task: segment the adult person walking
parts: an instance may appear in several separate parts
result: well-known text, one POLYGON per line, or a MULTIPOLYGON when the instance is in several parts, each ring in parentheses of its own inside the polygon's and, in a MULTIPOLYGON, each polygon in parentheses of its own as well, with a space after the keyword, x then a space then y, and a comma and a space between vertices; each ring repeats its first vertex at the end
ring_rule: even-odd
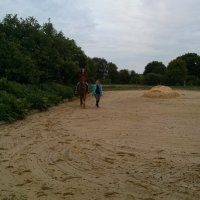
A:
POLYGON ((95 96, 96 100, 96 107, 98 108, 99 107, 100 97, 103 96, 103 92, 102 85, 101 85, 99 80, 96 80, 96 82, 93 86, 93 95, 95 96))

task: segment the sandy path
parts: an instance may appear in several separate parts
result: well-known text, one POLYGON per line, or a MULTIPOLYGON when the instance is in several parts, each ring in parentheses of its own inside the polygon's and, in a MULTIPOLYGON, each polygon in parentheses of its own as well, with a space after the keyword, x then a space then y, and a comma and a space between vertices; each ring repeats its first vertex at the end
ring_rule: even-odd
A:
POLYGON ((102 106, 99 110, 94 107, 94 100, 91 96, 87 101, 87 109, 80 109, 77 101, 64 103, 45 112, 33 114, 26 119, 13 124, 0 126, 0 194, 7 194, 14 193, 27 195, 30 200, 40 199, 57 200, 65 199, 82 200, 108 199, 123 200, 143 199, 154 200, 160 199, 173 200, 200 200, 200 92, 181 91, 181 97, 174 99, 150 99, 141 97, 143 91, 118 91, 116 92, 107 92, 102 100, 102 106))

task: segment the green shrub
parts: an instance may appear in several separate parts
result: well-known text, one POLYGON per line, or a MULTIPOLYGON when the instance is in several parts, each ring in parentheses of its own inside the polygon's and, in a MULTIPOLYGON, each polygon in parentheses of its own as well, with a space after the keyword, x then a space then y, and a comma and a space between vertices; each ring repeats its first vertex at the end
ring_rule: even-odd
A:
POLYGON ((200 85, 200 79, 198 77, 190 75, 189 77, 188 75, 186 81, 187 85, 192 86, 196 86, 200 85))
POLYGON ((28 111, 30 107, 30 105, 27 101, 26 99, 19 98, 19 99, 14 96, 15 95, 10 94, 5 91, 1 91, 0 94, 0 121, 12 121, 17 119, 21 119, 24 118, 28 111))
POLYGON ((27 88, 26 86, 13 81, 9 81, 5 78, 1 78, 3 79, 0 79, 0 91, 5 91, 14 95, 18 98, 22 98, 26 97, 28 90, 27 92, 27 88))
POLYGON ((38 88, 38 87, 33 85, 29 85, 28 87, 28 91, 29 91, 26 97, 27 101, 30 103, 31 107, 31 109, 45 110, 53 104, 50 103, 49 96, 49 95, 43 91, 39 89, 38 88))
POLYGON ((63 99, 68 98, 72 98, 74 95, 72 88, 56 83, 46 83, 38 85, 24 85, 17 83, 13 81, 8 81, 5 77, 0 80, 0 121, 11 121, 16 119, 23 118, 27 113, 30 109, 47 110, 50 106, 57 105, 63 99))
POLYGON ((144 83, 148 85, 155 85, 162 84, 163 77, 164 76, 159 74, 153 73, 149 73, 145 75, 144 78, 144 83))
POLYGON ((63 99, 68 98, 72 98, 74 95, 72 88, 71 88, 67 86, 62 85, 57 83, 45 83, 41 85, 41 88, 42 90, 47 92, 51 94, 55 94, 63 99))

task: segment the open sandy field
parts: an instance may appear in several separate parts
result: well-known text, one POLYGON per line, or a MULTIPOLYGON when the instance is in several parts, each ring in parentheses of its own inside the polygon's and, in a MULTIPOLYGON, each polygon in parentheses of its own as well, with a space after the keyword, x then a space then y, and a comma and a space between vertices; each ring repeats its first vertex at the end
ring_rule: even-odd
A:
POLYGON ((24 194, 31 200, 39 199, 44 200, 59 200, 63 199, 72 200, 141 200, 200 200, 200 92, 188 91, 179 91, 180 97, 169 99, 155 99, 142 97, 143 91, 116 91, 114 92, 106 92, 101 102, 101 108, 95 108, 93 96, 88 98, 86 109, 80 109, 78 99, 72 102, 64 103, 45 112, 33 114, 24 120, 7 125, 0 125, 0 194, 4 195, 14 193, 18 195, 24 194))

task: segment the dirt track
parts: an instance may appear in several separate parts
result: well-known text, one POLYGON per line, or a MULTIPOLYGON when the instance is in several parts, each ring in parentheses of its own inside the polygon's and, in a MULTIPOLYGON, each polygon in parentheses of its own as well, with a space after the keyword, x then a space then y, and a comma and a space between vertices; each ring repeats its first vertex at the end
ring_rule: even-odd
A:
POLYGON ((94 108, 94 98, 88 97, 86 109, 80 109, 78 101, 64 103, 45 112, 33 114, 26 119, 13 124, 0 126, 0 194, 26 194, 30 200, 40 199, 45 200, 59 200, 63 199, 84 200, 101 200, 105 199, 124 200, 136 200, 140 199, 151 200, 163 199, 168 200, 200 200, 200 92, 179 91, 181 96, 174 99, 152 99, 141 97, 143 91, 119 91, 115 92, 107 92, 102 100, 100 109, 94 108))

